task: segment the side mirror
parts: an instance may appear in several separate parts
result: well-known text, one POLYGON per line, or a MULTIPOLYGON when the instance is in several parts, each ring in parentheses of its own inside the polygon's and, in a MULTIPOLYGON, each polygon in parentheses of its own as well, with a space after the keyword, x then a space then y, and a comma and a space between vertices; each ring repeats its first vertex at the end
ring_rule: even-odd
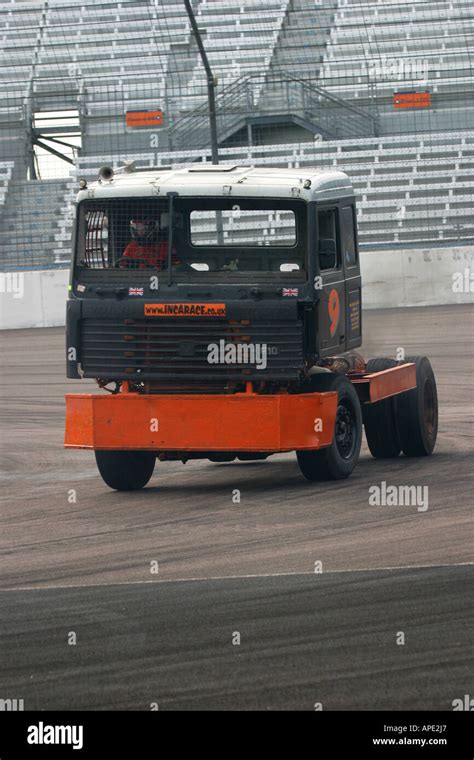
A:
POLYGON ((322 270, 335 268, 337 263, 337 257, 336 242, 334 239, 324 238, 319 239, 318 253, 320 269, 322 270))

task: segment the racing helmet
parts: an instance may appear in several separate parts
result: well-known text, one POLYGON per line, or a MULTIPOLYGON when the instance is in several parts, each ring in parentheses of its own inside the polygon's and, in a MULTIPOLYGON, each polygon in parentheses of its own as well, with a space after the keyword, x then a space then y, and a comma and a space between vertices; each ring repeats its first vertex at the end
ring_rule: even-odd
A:
POLYGON ((155 233, 158 229, 158 223, 154 220, 146 218, 135 217, 130 220, 130 231, 132 239, 139 241, 146 241, 152 239, 155 233))

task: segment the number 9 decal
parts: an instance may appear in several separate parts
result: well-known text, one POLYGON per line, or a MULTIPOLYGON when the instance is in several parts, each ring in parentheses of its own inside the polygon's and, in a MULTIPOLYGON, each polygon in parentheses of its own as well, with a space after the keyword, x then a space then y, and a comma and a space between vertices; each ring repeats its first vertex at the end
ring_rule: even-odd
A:
POLYGON ((328 310, 330 321, 330 333, 331 337, 334 336, 338 326, 340 314, 340 300, 338 292, 335 288, 330 291, 328 302, 328 310))

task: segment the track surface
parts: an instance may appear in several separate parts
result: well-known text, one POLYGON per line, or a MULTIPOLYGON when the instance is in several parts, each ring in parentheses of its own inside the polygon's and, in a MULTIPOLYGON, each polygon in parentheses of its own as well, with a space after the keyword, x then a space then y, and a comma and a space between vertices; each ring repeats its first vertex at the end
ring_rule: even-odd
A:
POLYGON ((1 425, 0 600, 0 698, 24 698, 26 709, 148 709, 153 701, 163 709, 313 709, 316 701, 326 709, 451 709, 452 700, 474 693, 472 678, 473 624, 472 508, 473 310, 467 306, 365 312, 365 356, 395 355, 397 348, 431 357, 438 382, 440 425, 437 449, 431 459, 375 461, 364 446, 359 464, 351 478, 341 484, 308 484, 300 475, 294 455, 279 455, 261 463, 214 464, 201 462, 158 464, 149 488, 131 495, 111 492, 98 477, 92 453, 62 450, 64 392, 85 391, 91 384, 64 381, 63 329, 0 332, 2 356, 0 402, 1 425), (425 513, 412 506, 369 506, 369 486, 386 484, 429 486, 429 508, 425 513), (70 631, 77 635, 76 646, 67 645, 70 631), (405 634, 405 645, 396 645, 399 631, 405 634), (232 500, 234 489, 240 489, 240 504, 232 500), (159 562, 159 574, 149 572, 154 561, 159 562), (314 573, 315 562, 322 562, 323 573, 314 573))

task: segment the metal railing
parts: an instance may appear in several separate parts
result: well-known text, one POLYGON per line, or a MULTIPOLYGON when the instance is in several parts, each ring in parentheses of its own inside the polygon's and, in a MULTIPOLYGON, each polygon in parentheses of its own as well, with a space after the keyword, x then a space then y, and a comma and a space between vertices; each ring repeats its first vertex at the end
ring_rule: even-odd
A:
MULTIPOLYGON (((221 143, 244 126, 248 120, 287 114, 289 119, 296 118, 308 128, 328 139, 373 136, 378 134, 378 119, 369 111, 355 106, 321 88, 313 82, 288 75, 273 75, 262 74, 243 76, 217 93, 216 102, 218 139, 221 143)), ((210 145, 209 119, 208 102, 182 115, 173 122, 170 128, 170 138, 172 147, 177 150, 185 148, 204 148, 210 145)))

